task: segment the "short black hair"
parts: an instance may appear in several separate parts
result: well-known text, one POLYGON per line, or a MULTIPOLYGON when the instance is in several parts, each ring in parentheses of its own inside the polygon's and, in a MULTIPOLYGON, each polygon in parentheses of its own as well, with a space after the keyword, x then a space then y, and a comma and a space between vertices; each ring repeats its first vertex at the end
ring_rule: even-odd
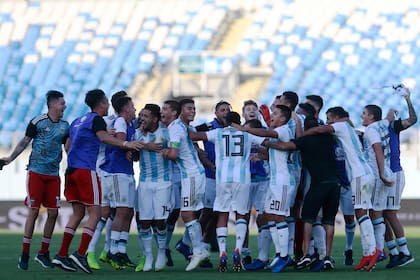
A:
POLYGON ((310 129, 310 128, 319 126, 319 122, 318 119, 313 116, 309 116, 305 118, 304 123, 304 130, 310 129))
POLYGON ((160 106, 156 104, 146 104, 143 109, 146 110, 150 111, 153 116, 154 116, 155 118, 156 116, 159 121, 161 117, 160 106))
POLYGON ((368 112, 374 116, 374 120, 377 121, 381 120, 382 118, 382 110, 379 106, 371 104, 367 105, 366 104, 365 108, 368 112))
POLYGON ((283 105, 276 105, 276 108, 280 109, 282 116, 285 116, 286 117, 286 121, 287 123, 290 119, 292 114, 292 109, 287 106, 283 105))
POLYGON ((310 100, 314 102, 318 105, 319 109, 321 110, 323 106, 323 100, 321 96, 317 95, 308 95, 307 94, 306 99, 310 100))
POLYGON ((284 96, 286 100, 290 105, 291 109, 294 110, 299 102, 299 99, 297 93, 292 91, 287 91, 283 92, 282 96, 284 96))
POLYGON ((306 117, 313 116, 315 116, 316 110, 314 106, 308 103, 301 103, 297 106, 300 108, 304 111, 306 117))
POLYGON ((239 124, 241 123, 240 116, 237 112, 231 111, 226 114, 226 123, 229 125, 233 123, 239 124))
POLYGON ((244 125, 247 125, 252 128, 261 128, 263 127, 261 121, 257 119, 251 119, 247 121, 246 121, 244 125))
POLYGON ((216 111, 218 110, 220 106, 224 105, 228 105, 230 109, 231 105, 231 104, 226 101, 222 100, 218 102, 215 107, 215 111, 216 111))
POLYGON ((99 89, 94 89, 87 92, 85 98, 85 102, 90 109, 92 110, 96 107, 97 107, 100 102, 102 102, 103 99, 107 97, 106 96, 103 90, 99 89))
POLYGON ((132 101, 131 97, 125 96, 123 97, 121 97, 115 100, 115 111, 119 114, 120 114, 125 106, 131 101, 132 101))
POLYGON ((328 113, 335 117, 344 118, 349 116, 348 112, 344 110, 344 108, 340 106, 335 106, 337 107, 332 107, 327 110, 326 113, 328 113))
POLYGON ((55 90, 50 90, 46 93, 47 105, 48 107, 49 105, 49 103, 54 100, 56 100, 65 96, 64 95, 62 92, 55 90))
POLYGON ((185 104, 191 104, 189 103, 195 104, 194 100, 189 98, 184 98, 185 99, 181 99, 179 102, 181 109, 182 109, 185 104))
POLYGON ((178 117, 181 111, 181 107, 178 101, 174 100, 168 100, 164 101, 164 106, 165 104, 168 105, 171 109, 172 111, 176 111, 176 116, 178 117))
POLYGON ((113 94, 111 98, 111 104, 115 111, 117 111, 116 108, 116 100, 117 100, 122 97, 124 97, 128 95, 127 92, 126 92, 122 90, 123 91, 119 91, 113 94))

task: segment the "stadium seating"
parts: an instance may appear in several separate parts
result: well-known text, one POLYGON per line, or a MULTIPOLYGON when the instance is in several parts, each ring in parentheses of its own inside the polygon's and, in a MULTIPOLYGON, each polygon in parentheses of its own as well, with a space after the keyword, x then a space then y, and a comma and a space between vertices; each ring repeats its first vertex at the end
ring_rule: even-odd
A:
MULTIPOLYGON (((218 0, 195 0, 93 1, 4 1, 0 6, 0 146, 9 147, 14 137, 14 133, 22 133, 29 119, 46 110, 44 96, 46 91, 53 88, 65 92, 68 109, 65 114, 66 119, 71 120, 88 109, 83 103, 84 92, 93 88, 101 88, 109 95, 118 90, 127 89, 133 84, 139 74, 150 77, 162 67, 167 66, 178 51, 204 51, 209 49, 227 18, 240 15, 252 18, 236 48, 240 61, 252 68, 267 67, 272 70, 272 75, 264 91, 260 93, 259 103, 270 103, 275 95, 285 90, 295 90, 302 97, 308 94, 321 94, 324 98, 326 107, 341 105, 348 109, 358 125, 361 107, 369 103, 380 104, 385 110, 395 105, 402 116, 407 113, 403 102, 392 94, 392 89, 382 87, 401 82, 408 82, 411 87, 420 83, 419 69, 420 45, 420 2, 403 0, 388 0, 382 5, 376 5, 367 1, 346 1, 324 0, 316 6, 312 2, 301 0, 246 0, 240 1, 218 0)), ((220 64, 209 61, 205 68, 210 72, 220 64)), ((420 107, 420 98, 414 100, 416 107, 420 107)))

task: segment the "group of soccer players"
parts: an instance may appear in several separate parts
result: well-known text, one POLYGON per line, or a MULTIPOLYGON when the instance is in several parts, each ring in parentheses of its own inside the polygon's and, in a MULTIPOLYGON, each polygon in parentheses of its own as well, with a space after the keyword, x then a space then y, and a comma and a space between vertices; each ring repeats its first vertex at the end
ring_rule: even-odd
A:
POLYGON ((188 263, 185 270, 190 271, 199 267, 212 267, 210 250, 212 241, 217 240, 219 255, 216 266, 220 272, 228 272, 229 260, 227 245, 229 212, 236 214, 236 242, 231 257, 232 271, 268 269, 278 273, 293 265, 297 271, 308 268, 312 271, 331 270, 336 265, 331 255, 335 218, 340 204, 346 223, 345 265, 353 265, 352 244, 357 220, 360 227, 362 258, 353 270, 372 270, 378 262, 389 256, 388 268, 403 266, 415 260, 408 249, 403 229, 397 217, 404 185, 404 174, 400 164, 399 133, 416 123, 417 117, 410 99, 410 91, 402 86, 400 92, 406 101, 409 113, 408 119, 396 119, 393 109, 382 119, 382 109, 376 105, 365 105, 362 115, 364 133, 357 133, 347 113, 341 106, 327 109, 326 125, 318 116, 323 104, 322 97, 310 94, 302 104, 295 92, 287 91, 275 97, 270 107, 251 100, 245 101, 242 109, 243 125, 239 113, 231 111, 229 102, 221 101, 215 104, 215 120, 195 127, 191 126, 196 114, 194 99, 168 100, 161 107, 157 104, 146 104, 137 115, 131 99, 123 90, 112 95, 111 102, 114 112, 108 116, 109 102, 103 90, 96 89, 88 92, 84 101, 92 110, 69 124, 62 119, 65 108, 64 95, 56 90, 47 92, 48 113, 32 119, 23 138, 9 157, 1 158, 1 164, 10 164, 32 141, 32 150, 28 166, 27 195, 25 202, 30 210, 25 226, 22 250, 17 267, 27 271, 33 229, 41 204, 48 209, 48 219, 45 225, 41 248, 34 259, 46 268, 58 266, 67 271, 81 270, 88 273, 101 268, 96 258, 96 248, 104 227, 106 231, 105 245, 98 258, 116 269, 134 267, 135 271, 161 271, 167 266, 174 266, 170 244, 176 221, 181 217, 185 225, 184 236, 176 243, 176 250, 183 254, 188 263), (51 261, 49 247, 60 202, 59 166, 63 144, 68 154, 64 194, 74 210, 65 228, 60 249, 51 261), (136 218, 141 258, 136 266, 127 255, 127 244, 132 218, 136 218), (252 260, 248 242, 248 226, 252 208, 257 212, 258 239, 258 255, 252 260), (68 251, 77 228, 87 212, 79 247, 72 255, 68 251), (138 161, 140 171, 138 181, 134 177, 133 164, 138 161), (271 242, 276 253, 269 262, 271 242), (155 242, 157 248, 155 257, 152 249, 155 242))

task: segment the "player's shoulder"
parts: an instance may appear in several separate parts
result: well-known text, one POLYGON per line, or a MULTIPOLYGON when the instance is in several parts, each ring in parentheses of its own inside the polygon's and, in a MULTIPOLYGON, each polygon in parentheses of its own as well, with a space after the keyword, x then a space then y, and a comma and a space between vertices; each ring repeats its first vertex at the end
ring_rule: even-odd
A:
POLYGON ((33 125, 37 125, 38 123, 49 119, 48 115, 46 114, 42 114, 32 119, 31 122, 33 125))

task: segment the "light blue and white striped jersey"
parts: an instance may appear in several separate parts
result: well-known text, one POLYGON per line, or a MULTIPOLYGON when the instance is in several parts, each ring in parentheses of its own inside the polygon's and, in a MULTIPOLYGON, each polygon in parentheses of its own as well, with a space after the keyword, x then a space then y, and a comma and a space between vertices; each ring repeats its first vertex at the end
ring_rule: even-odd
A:
POLYGON ((250 158, 252 145, 256 145, 261 144, 264 140, 264 138, 255 136, 251 134, 237 130, 232 127, 227 127, 223 128, 219 128, 206 132, 207 140, 215 144, 216 184, 223 183, 238 183, 247 184, 251 182, 250 167, 250 158))
MULTIPOLYGON (((105 150, 106 144, 102 143, 101 142, 99 149, 96 165, 97 170, 101 168, 100 167, 105 161, 105 150)), ((114 114, 106 116, 103 117, 103 118, 107 126, 107 129, 109 129, 117 118, 118 118, 118 115, 114 114)))
POLYGON ((347 174, 351 182, 355 178, 366 175, 373 175, 372 171, 369 165, 363 155, 361 142, 353 127, 347 122, 338 122, 330 124, 334 129, 337 141, 343 150, 345 155, 347 174))
MULTIPOLYGON (((271 148, 269 150, 270 177, 270 185, 276 184, 277 182, 281 182, 290 186, 294 186, 296 185, 294 177, 291 170, 292 166, 288 163, 288 159, 289 151, 283 151, 271 148)), ((277 139, 272 138, 270 141, 277 141, 288 142, 295 137, 287 124, 281 126, 274 129, 278 135, 277 139)))
MULTIPOLYGON (((181 178, 187 178, 191 176, 195 176, 199 174, 204 174, 204 168, 198 157, 198 155, 193 142, 189 137, 188 134, 187 126, 178 118, 171 123, 168 127, 170 142, 169 147, 178 149, 178 156, 175 161, 179 168, 181 173, 181 178)), ((188 129, 194 129, 191 125, 188 129)))
MULTIPOLYGON (((162 157, 162 154, 160 152, 152 151, 145 149, 141 149, 139 159, 140 175, 139 182, 166 182, 171 181, 172 167, 172 161, 168 159, 162 157)), ((160 127, 154 132, 149 132, 145 133, 139 129, 137 129, 134 139, 140 141, 144 143, 161 143, 163 148, 167 148, 169 141, 169 133, 167 128, 160 127)))
MULTIPOLYGON (((302 163, 300 155, 300 151, 289 151, 288 162, 294 170, 300 170, 302 167, 302 163)), ((296 139, 296 128, 297 124, 295 120, 292 118, 291 117, 287 124, 287 126, 289 129, 291 133, 291 139, 296 139)))
POLYGON ((386 178, 392 178, 392 172, 390 166, 390 151, 389 138, 390 138, 388 126, 389 126, 389 121, 385 119, 383 120, 377 121, 367 126, 364 133, 363 143, 364 153, 365 158, 370 166, 372 170, 375 177, 379 179, 379 172, 376 159, 376 156, 372 146, 376 143, 380 143, 384 154, 384 174, 386 178))

